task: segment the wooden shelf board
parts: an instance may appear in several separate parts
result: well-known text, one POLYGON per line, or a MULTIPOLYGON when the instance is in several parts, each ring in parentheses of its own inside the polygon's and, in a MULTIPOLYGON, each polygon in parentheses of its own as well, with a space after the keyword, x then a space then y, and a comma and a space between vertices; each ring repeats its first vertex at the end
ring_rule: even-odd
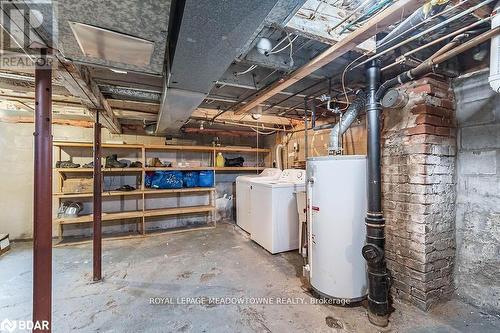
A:
POLYGON ((215 191, 215 187, 194 187, 192 188, 172 189, 148 189, 144 190, 145 195, 146 194, 154 194, 173 193, 180 193, 201 192, 206 192, 215 191))
POLYGON ((212 170, 215 168, 213 167, 208 166, 206 167, 147 167, 146 166, 145 171, 195 171, 212 170))
POLYGON ((264 169, 266 167, 215 167, 214 169, 217 171, 260 171, 264 169))
MULTIPOLYGON (((131 211, 129 212, 105 213, 102 214, 102 221, 110 221, 115 220, 126 219, 137 218, 142 217, 143 211, 131 211)), ((86 223, 93 222, 93 214, 85 215, 73 218, 59 218, 54 220, 55 223, 67 224, 71 224, 86 223)))
MULTIPOLYGON (((270 153, 272 149, 264 148, 241 147, 233 146, 224 147, 204 146, 194 145, 190 146, 178 145, 154 145, 132 144, 108 144, 104 143, 101 148, 133 149, 140 149, 144 148, 147 150, 159 150, 182 151, 214 152, 214 150, 218 152, 253 152, 270 153)), ((93 148, 93 142, 80 142, 58 141, 54 141, 53 144, 56 147, 80 147, 93 148)))
POLYGON ((265 148, 261 148, 241 147, 234 147, 228 146, 230 147, 215 147, 215 151, 218 152, 232 152, 251 153, 258 153, 256 152, 263 153, 269 153, 272 151, 269 149, 265 148))
MULTIPOLYGON (((215 207, 207 205, 205 206, 196 206, 180 207, 170 208, 156 209, 141 211, 136 211, 112 213, 103 213, 102 217, 102 221, 108 221, 124 219, 139 218, 144 216, 149 217, 160 216, 177 215, 209 212, 215 210, 215 207)), ((73 218, 59 218, 54 220, 54 223, 64 224, 68 224, 89 223, 93 222, 93 214, 85 215, 73 218)))
MULTIPOLYGON (((192 188, 170 189, 147 189, 143 191, 142 190, 128 191, 111 191, 103 192, 102 195, 103 197, 110 196, 127 196, 131 195, 152 194, 179 193, 202 192, 206 192, 215 191, 215 187, 194 187, 192 188)), ((85 193, 54 193, 53 196, 57 198, 75 198, 92 197, 94 193, 90 192, 85 193)))
POLYGON ((215 210, 214 206, 207 205, 203 206, 192 206, 184 207, 168 208, 160 209, 144 210, 144 216, 147 217, 163 216, 172 215, 177 215, 197 213, 202 213, 209 212, 215 210))
MULTIPOLYGON (((92 148, 94 143, 90 142, 74 142, 58 141, 54 141, 52 146, 59 147, 85 147, 92 148)), ((129 149, 142 149, 143 145, 141 144, 102 144, 101 147, 104 148, 108 148, 129 149)))
MULTIPOLYGON (((108 173, 118 173, 137 172, 142 172, 144 168, 102 168, 101 172, 108 173)), ((93 168, 55 168, 56 171, 62 173, 93 173, 93 168)))
MULTIPOLYGON (((144 192, 140 190, 136 190, 132 191, 106 191, 102 193, 103 198, 104 197, 109 196, 113 196, 134 195, 140 195, 144 192)), ((90 192, 85 192, 87 193, 54 193, 53 196, 57 198, 68 198, 87 197, 92 197, 94 193, 90 192)))
POLYGON ((146 145, 144 146, 146 150, 161 150, 182 151, 188 151, 209 152, 213 152, 214 148, 215 147, 209 146, 198 146, 192 145, 194 146, 173 145, 146 145))

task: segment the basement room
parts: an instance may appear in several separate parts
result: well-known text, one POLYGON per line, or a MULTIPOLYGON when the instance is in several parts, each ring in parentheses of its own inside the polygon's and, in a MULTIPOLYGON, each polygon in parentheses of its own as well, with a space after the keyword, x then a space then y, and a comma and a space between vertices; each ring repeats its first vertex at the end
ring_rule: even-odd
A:
POLYGON ((216 332, 493 333, 500 332, 500 0, 479 0, 0 0, 0 196, 0 332, 216 332))

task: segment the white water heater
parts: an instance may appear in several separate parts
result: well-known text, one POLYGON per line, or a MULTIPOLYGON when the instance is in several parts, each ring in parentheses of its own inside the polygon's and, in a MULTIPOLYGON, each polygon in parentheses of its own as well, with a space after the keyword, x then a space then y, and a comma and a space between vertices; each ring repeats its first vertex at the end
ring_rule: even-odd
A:
POLYGON ((366 232, 364 219, 367 211, 367 185, 366 156, 350 155, 331 156, 308 158, 307 163, 308 199, 309 215, 309 237, 308 266, 310 282, 314 290, 321 296, 349 302, 356 302, 366 298, 368 285, 365 260, 362 255, 362 248, 365 243, 366 232))

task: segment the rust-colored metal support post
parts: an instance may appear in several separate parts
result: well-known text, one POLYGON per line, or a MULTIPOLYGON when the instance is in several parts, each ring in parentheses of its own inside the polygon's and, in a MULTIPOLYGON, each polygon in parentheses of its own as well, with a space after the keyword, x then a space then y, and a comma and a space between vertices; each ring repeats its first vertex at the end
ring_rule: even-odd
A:
POLYGON ((95 115, 94 134, 93 157, 94 168, 93 175, 93 281, 100 281, 102 278, 102 266, 101 262, 102 256, 102 227, 101 223, 102 213, 102 181, 101 158, 101 125, 99 122, 99 110, 95 110, 96 116, 95 115))
MULTIPOLYGON (((33 323, 39 322, 46 329, 43 332, 51 332, 52 278, 52 158, 52 135, 51 131, 52 121, 52 69, 48 61, 46 49, 42 49, 35 70, 35 121, 34 144, 34 212, 33 245, 33 323)), ((34 333, 42 331, 34 328, 34 333)))

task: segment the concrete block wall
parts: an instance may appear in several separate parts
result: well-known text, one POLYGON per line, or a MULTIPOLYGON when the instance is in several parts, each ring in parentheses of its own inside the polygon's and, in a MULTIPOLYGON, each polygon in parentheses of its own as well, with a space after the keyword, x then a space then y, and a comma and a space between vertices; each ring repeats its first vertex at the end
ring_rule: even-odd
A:
POLYGON ((457 105, 456 109, 458 128, 457 181, 456 233, 457 248, 455 270, 455 284, 457 294, 463 299, 489 312, 500 314, 500 96, 491 89, 488 82, 488 70, 470 74, 456 79, 453 84, 457 105))
POLYGON ((425 78, 403 86, 409 95, 409 103, 402 109, 385 109, 383 115, 382 150, 382 176, 383 208, 386 221, 386 259, 393 278, 392 293, 393 297, 405 300, 424 310, 452 294, 453 270, 455 251, 455 174, 456 132, 453 105, 453 95, 448 83, 429 78, 425 78))
MULTIPOLYGON (((8 123, 0 122, 0 173, 1 177, 0 206, 2 213, 0 217, 0 233, 9 233, 11 239, 32 239, 33 221, 33 137, 34 125, 30 123, 8 123)), ((80 127, 60 125, 53 125, 53 134, 54 140, 69 141, 92 141, 93 135, 93 129, 80 127)), ((147 225, 148 229, 164 229, 205 222, 205 217, 187 215, 176 217, 149 218, 147 225)), ((124 142, 130 144, 162 144, 166 141, 163 137, 111 134, 105 128, 102 133, 102 142, 124 142)), ((161 207, 173 206, 177 203, 183 205, 196 205, 206 203, 207 197, 199 195, 184 196, 180 199, 163 196, 148 200, 150 205, 157 205, 161 207)), ((229 196, 234 195, 234 182, 239 173, 216 173, 216 197, 222 197, 225 193, 229 196)), ((106 198, 103 204, 104 211, 136 210, 141 200, 130 198, 119 200, 112 199, 106 198)), ((103 229, 104 233, 126 232, 135 230, 135 224, 122 221, 106 222, 103 229)), ((66 225, 64 232, 65 236, 90 236, 92 231, 90 223, 80 225, 66 225)), ((221 145, 237 145, 256 146, 256 137, 221 137, 221 145)), ((136 179, 121 179, 126 177, 105 177, 105 185, 109 188, 119 187, 123 183, 134 185, 136 179)), ((198 144, 211 145, 212 136, 197 136, 192 135, 184 137, 198 144)), ((223 213, 223 217, 227 220, 234 220, 232 209, 228 207, 228 211, 223 213)), ((74 162, 81 163, 88 163, 91 159, 90 150, 87 157, 74 162)), ((84 202, 86 212, 90 212, 91 198, 84 202)), ((53 200, 53 213, 57 213, 58 203, 53 200)), ((255 157, 246 155, 248 162, 255 162, 255 157)), ((137 156, 120 156, 120 158, 137 159, 137 156)), ((186 154, 182 154, 182 159, 189 158, 186 154)), ((265 143, 261 138, 260 144, 264 147, 265 143)), ((56 226, 52 232, 56 236, 56 226)), ((63 159, 68 157, 63 153, 63 159)), ((167 159, 164 155, 160 157, 167 159)))

